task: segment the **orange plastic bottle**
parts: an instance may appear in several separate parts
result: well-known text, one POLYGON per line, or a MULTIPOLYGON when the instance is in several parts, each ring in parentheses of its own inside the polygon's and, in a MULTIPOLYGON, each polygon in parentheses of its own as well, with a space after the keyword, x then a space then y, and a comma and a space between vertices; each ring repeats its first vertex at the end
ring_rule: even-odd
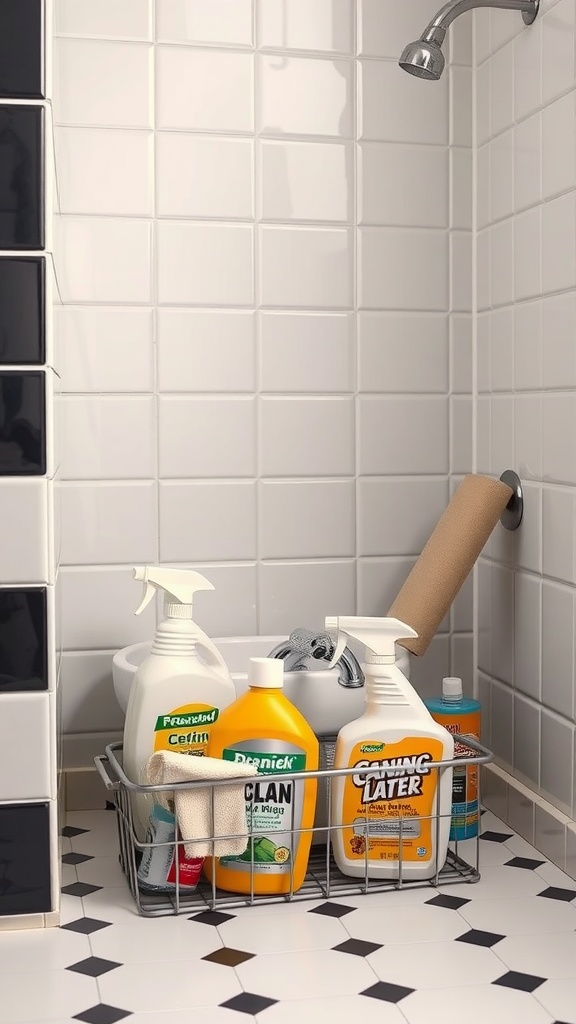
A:
POLYGON ((249 667, 249 690, 222 712, 211 730, 208 756, 258 765, 258 776, 245 784, 248 829, 252 834, 245 854, 206 860, 204 870, 211 882, 214 874, 216 886, 227 891, 250 894, 258 895, 295 893, 302 885, 306 874, 312 837, 315 810, 317 790, 317 779, 283 781, 278 775, 318 770, 319 745, 315 734, 303 716, 282 692, 284 664, 280 659, 252 658, 249 667))

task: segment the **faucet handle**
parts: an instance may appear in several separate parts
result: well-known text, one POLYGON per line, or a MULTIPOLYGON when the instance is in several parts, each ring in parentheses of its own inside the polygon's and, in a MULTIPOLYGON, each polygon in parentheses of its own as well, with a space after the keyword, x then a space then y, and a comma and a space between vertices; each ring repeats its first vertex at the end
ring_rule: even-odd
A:
POLYGON ((335 637, 328 631, 317 633, 301 627, 292 631, 288 640, 292 647, 307 657, 328 662, 328 668, 332 668, 340 659, 346 647, 347 637, 343 632, 337 633, 335 637))

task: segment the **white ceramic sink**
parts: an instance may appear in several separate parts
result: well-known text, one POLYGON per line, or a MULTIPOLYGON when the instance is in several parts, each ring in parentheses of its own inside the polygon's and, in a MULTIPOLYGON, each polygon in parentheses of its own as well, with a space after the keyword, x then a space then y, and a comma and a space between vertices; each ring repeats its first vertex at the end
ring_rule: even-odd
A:
MULTIPOLYGON (((338 682, 338 669, 285 673, 284 693, 299 709, 317 734, 337 733, 344 724, 360 716, 364 709, 364 688, 347 689, 338 682)), ((247 689, 247 676, 248 664, 250 657, 266 657, 281 642, 286 640, 285 636, 215 638, 214 642, 224 657, 233 679, 238 696, 247 689)), ((137 668, 151 649, 151 640, 131 645, 117 652, 113 659, 113 679, 116 696, 122 711, 126 712, 130 688, 137 668)), ((397 647, 398 667, 409 677, 410 664, 408 652, 403 648, 397 647)), ((363 652, 361 645, 352 644, 353 651, 361 661, 363 652)))

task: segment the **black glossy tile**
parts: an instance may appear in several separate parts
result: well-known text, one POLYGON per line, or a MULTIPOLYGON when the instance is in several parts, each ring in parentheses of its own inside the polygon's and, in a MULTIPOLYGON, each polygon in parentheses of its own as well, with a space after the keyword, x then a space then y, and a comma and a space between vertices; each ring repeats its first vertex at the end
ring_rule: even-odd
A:
POLYGON ((0 370, 0 476, 43 475, 46 471, 45 375, 42 371, 20 371, 0 370))
POLYGON ((45 588, 0 588, 0 693, 48 690, 47 644, 47 597, 45 588))
POLYGON ((219 911, 203 911, 189 918, 188 920, 195 922, 213 926, 217 926, 222 924, 229 920, 233 919, 236 915, 221 912, 219 911))
POLYGON ((79 835, 84 834, 90 831, 90 829, 85 829, 79 828, 72 826, 64 826, 61 832, 61 836, 68 838, 72 838, 79 835))
POLYGON ((45 257, 0 257, 0 364, 43 364, 45 359, 45 257))
POLYGON ((576 890, 550 886, 537 894, 540 897, 567 902, 571 902, 576 899, 576 890))
POLYGON ((76 882, 69 885, 62 887, 61 892, 66 895, 76 896, 80 898, 86 896, 103 888, 104 887, 81 882, 76 882))
POLYGON ((94 978, 99 977, 121 966, 121 963, 98 957, 91 956, 82 961, 67 967, 66 970, 85 975, 94 978))
POLYGON ((533 992, 547 980, 545 978, 515 971, 510 971, 499 978, 492 982, 492 984, 530 993, 533 992))
POLYGON ((480 838, 485 841, 489 841, 499 843, 503 843, 514 837, 511 833, 503 833, 487 830, 481 834, 480 838))
POLYGON ((490 948, 505 938, 505 935, 482 930, 472 929, 455 938, 455 941, 462 942, 485 947, 490 948))
POLYGON ((441 908, 457 910, 468 903, 469 899, 442 894, 441 894, 431 899, 426 901, 426 904, 441 907, 441 908))
POLYGON ((61 859, 63 864, 76 865, 84 863, 94 858, 92 856, 74 852, 69 852, 71 853, 64 854, 61 859))
POLYGON ((0 806, 0 916, 51 912, 49 819, 49 807, 47 803, 32 804, 13 804, 0 806))
POLYGON ((517 856, 506 862, 504 866, 508 866, 528 870, 534 870, 546 862, 543 860, 537 860, 537 859, 521 857, 517 856))
POLYGON ((76 1015, 73 1019, 84 1022, 82 1024, 114 1024, 132 1015, 132 1011, 125 1010, 105 1004, 98 1004, 76 1015))
POLYGON ((31 250, 44 248, 44 190, 43 129, 44 113, 42 108, 30 105, 12 105, 0 104, 0 249, 15 250, 31 250))
POLYGON ((254 958, 255 954, 248 952, 228 947, 223 947, 203 957, 202 959, 211 962, 219 964, 224 966, 235 967, 250 959, 254 958))
POLYGON ((365 957, 377 950, 382 948, 382 944, 351 938, 332 948, 336 951, 358 956, 365 957))
POLYGON ((312 913, 330 917, 339 918, 353 912, 355 908, 333 902, 326 902, 310 910, 309 913, 312 913))
POLYGON ((380 981, 360 993, 362 995, 383 1001, 393 1003, 397 1003, 412 993, 414 989, 398 985, 380 981))
POLYGON ((260 1013, 269 1007, 277 1003, 278 1000, 273 999, 249 992, 244 992, 220 1004, 221 1007, 245 1013, 253 1016, 260 1013))
POLYGON ((111 926, 111 922, 106 922, 95 919, 84 917, 60 926, 61 928, 81 934, 89 935, 102 929, 111 926))
POLYGON ((0 0, 0 96, 20 98, 41 98, 44 94, 44 72, 42 0, 0 0))

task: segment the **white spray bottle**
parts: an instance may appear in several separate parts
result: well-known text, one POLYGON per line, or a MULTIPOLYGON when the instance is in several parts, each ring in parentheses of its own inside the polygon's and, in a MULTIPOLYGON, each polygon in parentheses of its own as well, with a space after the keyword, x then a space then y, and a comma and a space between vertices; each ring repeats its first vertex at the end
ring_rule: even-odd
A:
MULTIPOLYGON (((140 614, 160 589, 164 592, 164 618, 158 627, 150 653, 136 671, 130 693, 125 723, 123 753, 125 771, 131 781, 143 784, 142 772, 150 756, 161 749, 201 756, 206 753, 211 729, 221 710, 236 698, 235 687, 223 657, 213 643, 192 619, 193 596, 198 591, 215 589, 203 575, 191 570, 151 567, 134 568, 134 578, 146 584, 144 597, 135 614, 140 614)), ((151 806, 145 797, 136 795, 133 804, 136 829, 141 837, 145 835, 151 806)))
POLYGON ((396 665, 395 643, 399 639, 418 636, 412 628, 393 618, 334 617, 325 619, 326 630, 341 631, 366 645, 365 681, 366 709, 362 716, 342 727, 336 744, 334 769, 357 768, 358 774, 333 778, 331 801, 332 844, 336 863, 343 874, 353 876, 406 881, 431 878, 444 865, 447 854, 451 815, 452 768, 438 770, 428 767, 433 762, 452 760, 455 742, 449 732, 435 722, 417 693, 396 665))

